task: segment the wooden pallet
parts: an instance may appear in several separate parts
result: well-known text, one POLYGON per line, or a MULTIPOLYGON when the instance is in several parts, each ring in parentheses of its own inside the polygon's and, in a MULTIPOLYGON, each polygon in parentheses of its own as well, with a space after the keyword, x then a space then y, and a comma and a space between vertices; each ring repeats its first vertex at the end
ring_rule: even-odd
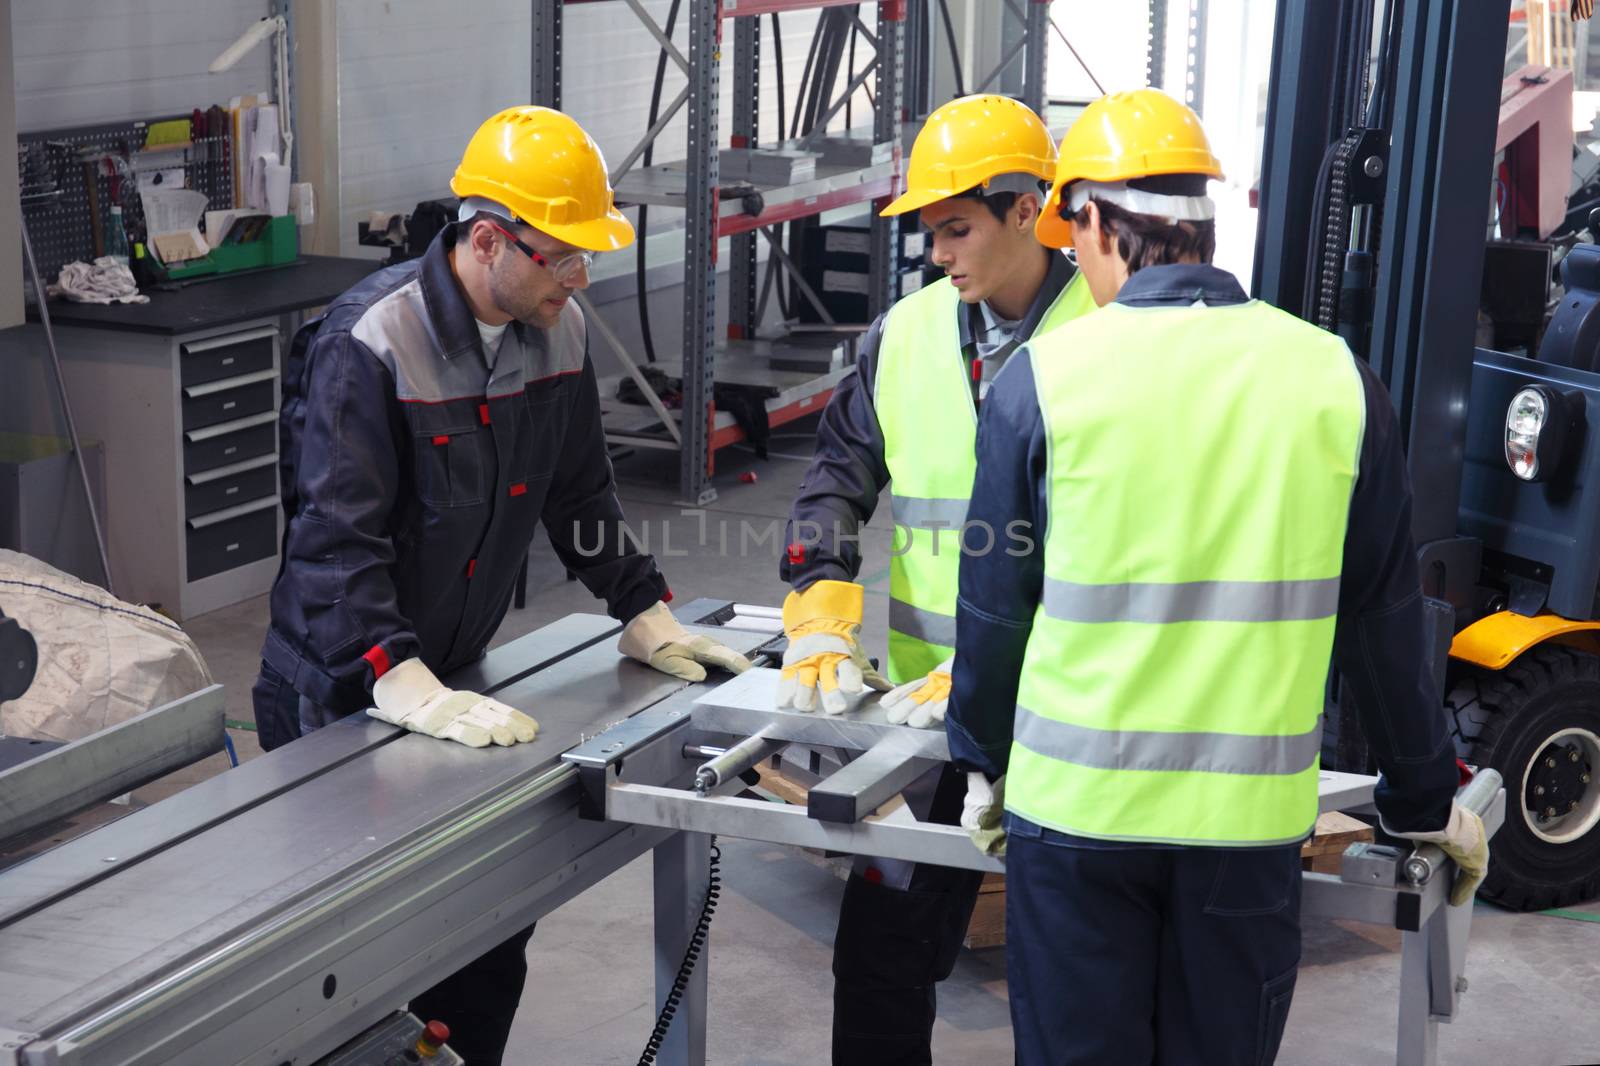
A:
POLYGON ((1373 828, 1365 822, 1340 812, 1335 811, 1322 814, 1317 818, 1313 836, 1301 846, 1302 869, 1316 872, 1338 874, 1342 854, 1351 843, 1373 840, 1373 828))
POLYGON ((1005 942, 1005 882, 1003 874, 987 873, 984 877, 964 942, 965 948, 976 949, 1003 946, 1005 942))

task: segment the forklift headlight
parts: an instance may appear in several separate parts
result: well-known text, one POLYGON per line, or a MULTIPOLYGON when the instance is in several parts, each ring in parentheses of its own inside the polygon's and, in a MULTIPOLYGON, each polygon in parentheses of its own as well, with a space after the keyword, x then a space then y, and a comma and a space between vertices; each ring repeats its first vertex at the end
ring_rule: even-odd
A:
POLYGON ((1533 481, 1539 473, 1538 442, 1549 413, 1549 401, 1541 387, 1530 387, 1519 391, 1514 397, 1508 409, 1506 420, 1506 458, 1513 472, 1521 479, 1533 481))
POLYGON ((1560 469, 1574 430, 1582 415, 1582 407, 1564 394, 1544 385, 1532 385, 1522 389, 1513 398, 1508 408, 1505 423, 1505 453, 1508 464, 1515 475, 1525 481, 1548 480, 1560 469))

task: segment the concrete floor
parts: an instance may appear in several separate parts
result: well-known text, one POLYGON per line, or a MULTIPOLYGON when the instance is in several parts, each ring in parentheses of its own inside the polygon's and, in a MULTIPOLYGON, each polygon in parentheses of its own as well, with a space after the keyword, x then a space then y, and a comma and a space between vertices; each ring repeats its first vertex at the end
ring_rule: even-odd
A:
MULTIPOLYGON (((842 884, 833 869, 808 855, 766 845, 725 840, 722 865, 725 890, 711 936, 709 1062, 750 1066, 815 1066, 828 1061, 831 1002, 831 945, 842 884)), ((530 978, 507 1061, 522 1064, 635 1063, 653 1022, 649 858, 645 857, 546 918, 529 948, 530 978)), ((1472 983, 1459 1021, 1440 1030, 1440 1063, 1547 1066, 1600 1062, 1600 923, 1544 915, 1515 915, 1479 904, 1468 972, 1472 983)), ((631 525, 644 528, 679 599, 702 596, 776 604, 786 590, 777 577, 775 540, 740 553, 740 521, 758 537, 767 523, 783 518, 805 467, 798 457, 759 461, 746 450, 719 454, 718 498, 706 517, 708 550, 693 550, 702 522, 675 504, 676 456, 646 453, 618 464, 619 481, 631 525), (729 553, 717 551, 721 522, 727 522, 729 553), (736 480, 745 471, 759 472, 754 485, 736 480)), ((1399 934, 1352 923, 1308 921, 1304 931, 1304 962, 1279 1063, 1344 1066, 1392 1061, 1399 934)), ((994 1064, 1012 1061, 1003 949, 964 952, 952 979, 941 987, 935 1061, 994 1064)), ((188 627, 228 695, 228 717, 250 722, 249 694, 268 608, 263 597, 192 621, 188 627)), ((528 608, 512 612, 496 639, 502 643, 570 612, 599 610, 545 551, 530 571, 528 608)), ((867 633, 881 655, 887 608, 887 516, 866 534, 867 633)), ((138 798, 147 802, 227 765, 216 759, 141 791, 138 798)), ((774 440, 775 452, 809 457, 811 438, 804 431, 774 440)), ((251 732, 233 731, 242 758, 260 754, 251 732)), ((1600 922, 1600 903, 1578 910, 1600 922)))

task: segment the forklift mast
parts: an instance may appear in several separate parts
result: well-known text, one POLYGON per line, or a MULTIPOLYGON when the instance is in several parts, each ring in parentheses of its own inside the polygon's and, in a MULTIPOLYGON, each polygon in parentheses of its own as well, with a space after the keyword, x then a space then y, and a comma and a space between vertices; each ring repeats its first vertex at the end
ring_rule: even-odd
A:
POLYGON ((1260 188, 1253 295, 1342 335, 1382 378, 1399 414, 1414 490, 1413 528, 1426 593, 1460 611, 1470 610, 1482 561, 1478 542, 1456 536, 1467 403, 1472 378, 1481 276, 1510 0, 1278 0, 1260 188))
MULTIPOLYGON (((1523 320, 1526 354, 1477 348, 1510 5, 1507 0, 1279 0, 1261 178, 1254 282, 1257 296, 1341 335, 1384 381, 1399 417, 1414 496, 1412 523, 1430 638, 1429 663, 1457 758, 1501 774, 1507 784, 1507 816, 1479 895, 1515 910, 1542 910, 1600 897, 1600 475, 1600 332, 1600 243, 1575 243, 1561 262, 1562 296, 1552 318, 1545 319, 1551 244, 1509 279, 1535 295, 1523 320)), ((1355 710, 1336 673, 1330 677, 1322 741, 1323 769, 1368 771, 1373 765, 1355 710)), ((1554 146, 1570 152, 1560 117, 1553 117, 1554 146)), ((1539 185, 1511 172, 1507 185, 1539 185)))

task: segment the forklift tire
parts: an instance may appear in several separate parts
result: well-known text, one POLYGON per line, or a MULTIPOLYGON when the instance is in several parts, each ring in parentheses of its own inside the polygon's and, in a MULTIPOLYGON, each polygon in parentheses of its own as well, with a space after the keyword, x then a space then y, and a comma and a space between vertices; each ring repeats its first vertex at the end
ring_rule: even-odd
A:
POLYGON ((1457 752, 1468 763, 1496 768, 1504 778, 1507 798, 1505 824, 1491 841, 1491 864, 1479 894, 1485 899, 1520 912, 1566 906, 1600 896, 1600 782, 1591 783, 1591 775, 1600 772, 1600 658, 1563 645, 1546 645, 1533 649, 1502 671, 1475 670, 1461 676, 1445 703, 1454 723, 1457 752))

